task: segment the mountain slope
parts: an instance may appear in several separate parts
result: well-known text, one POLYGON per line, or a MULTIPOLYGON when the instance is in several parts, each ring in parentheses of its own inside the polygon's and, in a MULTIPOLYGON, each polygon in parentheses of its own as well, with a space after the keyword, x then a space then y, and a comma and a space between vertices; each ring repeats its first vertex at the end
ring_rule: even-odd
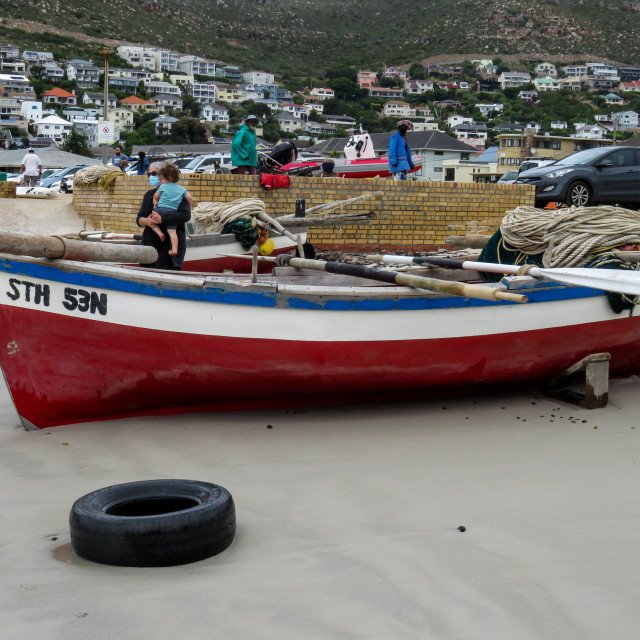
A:
POLYGON ((452 54, 468 51, 484 52, 485 57, 512 55, 547 58, 564 55, 579 59, 597 57, 625 64, 640 64, 640 40, 636 37, 640 24, 640 3, 591 0, 530 0, 526 4, 519 0, 456 0, 446 3, 441 0, 326 0, 322 3, 312 0, 108 0, 21 0, 19 8, 1 0, 5 25, 10 26, 12 18, 30 20, 100 40, 161 46, 247 67, 260 68, 290 75, 308 75, 336 65, 376 68, 382 65, 414 62, 434 54, 452 54))

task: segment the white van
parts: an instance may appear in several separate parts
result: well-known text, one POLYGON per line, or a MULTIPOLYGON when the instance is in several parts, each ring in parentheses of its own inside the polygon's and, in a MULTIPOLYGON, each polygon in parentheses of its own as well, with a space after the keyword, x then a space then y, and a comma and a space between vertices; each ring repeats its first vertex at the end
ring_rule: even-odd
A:
POLYGON ((545 166, 551 164, 555 162, 555 160, 547 158, 539 158, 531 157, 526 159, 519 165, 518 174, 528 170, 545 166))
POLYGON ((209 154, 186 158, 182 158, 173 162, 179 167, 181 174, 196 173, 216 173, 216 167, 231 169, 231 158, 230 154, 216 153, 218 154, 209 154))

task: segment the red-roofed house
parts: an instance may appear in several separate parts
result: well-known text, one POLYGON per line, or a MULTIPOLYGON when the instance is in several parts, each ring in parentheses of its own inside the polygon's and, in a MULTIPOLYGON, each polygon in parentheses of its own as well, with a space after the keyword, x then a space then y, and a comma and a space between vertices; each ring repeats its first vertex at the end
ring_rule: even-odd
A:
POLYGON ((42 101, 45 102, 69 105, 77 105, 77 96, 74 94, 57 87, 42 94, 41 97, 42 101))
POLYGON ((635 81, 623 82, 619 85, 618 89, 622 91, 640 91, 640 80, 633 80, 635 81))
POLYGON ((328 88, 313 88, 310 92, 310 96, 316 96, 318 100, 331 99, 335 98, 335 94, 333 90, 328 88))
POLYGON ((134 111, 152 111, 156 110, 156 103, 152 100, 146 100, 132 95, 120 101, 120 106, 128 108, 134 111))

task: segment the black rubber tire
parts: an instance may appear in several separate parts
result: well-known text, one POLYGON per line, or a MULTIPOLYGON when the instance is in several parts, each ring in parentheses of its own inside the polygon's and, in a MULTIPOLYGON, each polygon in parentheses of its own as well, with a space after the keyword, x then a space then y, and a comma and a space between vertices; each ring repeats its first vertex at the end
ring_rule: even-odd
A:
POLYGON ((73 504, 69 518, 72 548, 77 555, 87 560, 108 565, 146 567, 181 565, 205 559, 221 552, 232 543, 236 530, 235 507, 232 497, 226 489, 214 484, 192 480, 164 479, 119 484, 100 489, 81 497, 73 504))
POLYGON ((566 204, 569 206, 577 206, 582 207, 591 206, 593 199, 593 195, 591 187, 586 183, 582 181, 575 181, 568 187, 566 198, 566 204))

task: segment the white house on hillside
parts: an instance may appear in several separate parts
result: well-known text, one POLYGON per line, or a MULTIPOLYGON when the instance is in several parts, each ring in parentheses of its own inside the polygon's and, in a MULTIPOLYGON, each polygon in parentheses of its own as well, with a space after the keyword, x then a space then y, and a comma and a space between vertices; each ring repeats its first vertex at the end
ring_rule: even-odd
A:
POLYGON ((167 82, 155 80, 151 80, 145 83, 146 90, 150 93, 161 94, 165 94, 181 96, 181 91, 179 87, 167 82))
POLYGON ((549 76, 544 77, 539 77, 534 79, 533 83, 536 89, 540 93, 553 91, 557 91, 559 88, 559 79, 549 76))
POLYGON ((289 112, 285 111, 281 111, 275 115, 282 130, 288 133, 292 133, 296 130, 302 129, 303 125, 303 121, 295 115, 289 112))
POLYGON ((500 103, 479 103, 475 105, 480 111, 484 117, 489 117, 491 113, 502 113, 504 109, 504 105, 500 103))
POLYGON ((618 112, 611 114, 611 120, 617 124, 618 128, 622 130, 631 129, 637 129, 639 125, 639 113, 630 110, 626 111, 618 112))
POLYGON ((328 88, 314 88, 309 92, 311 96, 315 96, 318 100, 331 99, 335 98, 335 94, 333 90, 328 88))
POLYGON ((75 59, 66 63, 66 71, 68 79, 77 83, 78 87, 83 88, 91 88, 99 86, 100 75, 104 70, 85 60, 75 59))
POLYGON ((27 119, 29 123, 42 119, 42 102, 38 101, 24 101, 20 103, 21 111, 21 116, 27 119))
POLYGON ((432 80, 420 80, 416 79, 407 81, 404 88, 407 94, 419 94, 433 90, 434 86, 432 80))
POLYGON ((386 117, 408 118, 416 115, 416 111, 409 103, 402 101, 387 101, 383 107, 383 115, 386 117))
POLYGON ((268 73, 263 71, 253 70, 242 74, 243 80, 246 84, 252 84, 256 86, 265 85, 271 85, 275 83, 275 78, 274 74, 268 73))
POLYGON ((177 68, 185 72, 190 75, 196 74, 214 77, 216 76, 216 63, 194 55, 187 55, 178 58, 177 68))
POLYGON ((173 126, 178 120, 177 118, 164 114, 152 120, 155 124, 156 131, 156 135, 160 136, 169 135, 173 126))
POLYGON ((210 122, 229 123, 229 117, 228 110, 224 107, 215 103, 206 103, 201 108, 201 116, 205 121, 210 122))
POLYGON ((498 78, 502 91, 506 88, 523 86, 531 82, 531 77, 529 73, 519 72, 503 72, 498 78))
POLYGON ((72 124, 66 120, 55 115, 51 115, 37 121, 33 122, 36 127, 38 136, 50 138, 58 142, 63 142, 68 136, 72 128, 72 124))
POLYGON ((551 63, 547 62, 541 62, 535 67, 535 72, 538 77, 543 77, 547 76, 556 77, 557 75, 557 70, 555 65, 551 63))
POLYGON ((464 124, 473 124, 473 118, 469 117, 465 117, 460 115, 451 115, 446 120, 447 124, 450 128, 454 128, 456 126, 464 124))
POLYGON ((592 139, 603 139, 608 132, 609 134, 609 129, 601 124, 593 124, 595 125, 580 123, 575 123, 575 138, 592 139))

